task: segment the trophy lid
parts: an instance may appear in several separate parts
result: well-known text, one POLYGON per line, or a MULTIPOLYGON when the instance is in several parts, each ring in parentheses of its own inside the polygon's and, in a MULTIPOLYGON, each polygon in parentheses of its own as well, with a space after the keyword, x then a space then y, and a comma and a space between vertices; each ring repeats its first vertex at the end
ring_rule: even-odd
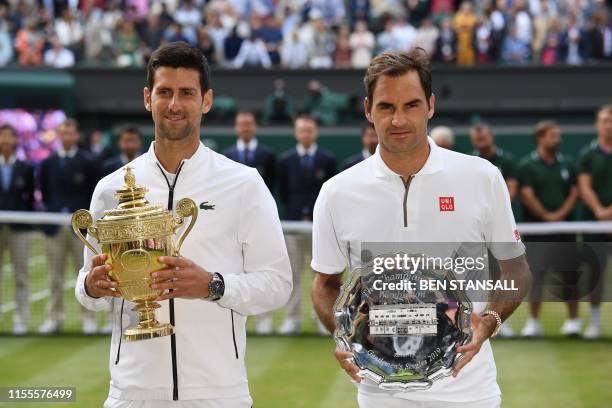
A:
POLYGON ((132 167, 126 165, 125 169, 124 184, 120 189, 116 190, 115 195, 119 201, 117 208, 104 211, 104 220, 110 220, 133 219, 158 215, 162 215, 169 212, 160 205, 155 205, 151 204, 146 200, 145 195, 148 191, 147 187, 140 186, 136 184, 136 179, 132 167))

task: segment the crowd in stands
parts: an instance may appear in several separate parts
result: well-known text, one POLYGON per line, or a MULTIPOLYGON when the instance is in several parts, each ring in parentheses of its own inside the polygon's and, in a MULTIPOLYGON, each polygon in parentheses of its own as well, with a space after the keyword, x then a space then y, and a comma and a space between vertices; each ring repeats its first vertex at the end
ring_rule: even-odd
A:
POLYGON ((612 23, 609 0, 488 0, 478 1, 434 0, 125 0, 0 0, 0 66, 11 64, 64 68, 76 65, 142 66, 152 51, 164 42, 185 41, 201 49, 212 65, 230 68, 260 67, 315 68, 366 68, 373 55, 385 51, 423 47, 436 62, 466 66, 482 64, 539 65, 565 64, 578 65, 612 59, 612 23))

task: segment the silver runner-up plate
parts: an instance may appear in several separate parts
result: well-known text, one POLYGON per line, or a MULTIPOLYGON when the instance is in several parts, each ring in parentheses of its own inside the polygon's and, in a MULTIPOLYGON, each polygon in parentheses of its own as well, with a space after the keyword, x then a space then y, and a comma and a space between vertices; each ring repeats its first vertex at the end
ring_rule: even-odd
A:
POLYGON ((447 289, 452 285, 438 285, 434 283, 455 280, 452 270, 388 270, 374 274, 373 263, 352 271, 350 278, 343 286, 334 307, 336 326, 334 337, 339 348, 344 351, 352 352, 355 364, 360 368, 360 375, 374 382, 382 389, 396 391, 412 391, 428 389, 435 381, 450 375, 454 366, 463 356, 455 348, 471 341, 471 327, 470 323, 473 306, 464 291, 447 289), (422 280, 430 281, 427 285, 420 284, 422 280))

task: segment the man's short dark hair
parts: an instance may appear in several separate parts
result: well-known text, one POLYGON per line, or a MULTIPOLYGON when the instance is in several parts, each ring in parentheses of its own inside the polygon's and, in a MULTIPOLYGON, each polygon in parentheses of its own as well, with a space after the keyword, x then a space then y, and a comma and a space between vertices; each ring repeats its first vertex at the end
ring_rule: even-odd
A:
POLYGON ((299 120, 305 120, 314 122, 314 124, 318 126, 318 122, 316 118, 307 113, 299 113, 295 118, 293 122, 295 124, 299 120))
POLYGON ((478 122, 472 126, 470 130, 473 132, 477 132, 478 133, 483 132, 487 132, 491 134, 492 134, 492 130, 490 126, 486 123, 484 122, 478 122))
POLYGON ((537 123, 534 129, 534 135, 536 140, 537 140, 543 136, 549 131, 554 128, 558 128, 559 126, 555 121, 549 120, 544 120, 537 123))
POLYGON ((138 128, 132 125, 126 125, 120 129, 117 140, 120 140, 124 134, 136 134, 141 141, 143 140, 142 134, 138 128))
POLYGON ((72 127, 77 131, 79 131, 79 125, 77 121, 75 119, 71 118, 67 118, 57 126, 57 128, 66 127, 72 127))
POLYGON ((373 95, 378 79, 382 76, 398 77, 403 75, 410 71, 414 71, 418 74, 422 88, 425 94, 427 106, 429 107, 429 99, 432 94, 432 79, 428 54, 421 48, 416 48, 408 52, 384 52, 372 59, 364 77, 364 84, 367 97, 371 107, 373 102, 373 95))
POLYGON ((210 68, 205 57, 199 49, 192 47, 184 42, 180 41, 165 44, 156 49, 152 54, 147 65, 147 87, 151 90, 153 89, 155 72, 159 67, 179 68, 192 69, 199 72, 201 92, 203 96, 211 87, 210 68))
POLYGON ((253 119, 256 119, 256 115, 254 111, 253 110, 245 109, 241 109, 237 111, 235 117, 237 117, 240 115, 249 115, 253 117, 253 119))
POLYGON ((18 137, 18 134, 15 128, 9 124, 2 124, 4 125, 0 125, 0 133, 8 130, 9 131, 11 132, 14 137, 18 137))

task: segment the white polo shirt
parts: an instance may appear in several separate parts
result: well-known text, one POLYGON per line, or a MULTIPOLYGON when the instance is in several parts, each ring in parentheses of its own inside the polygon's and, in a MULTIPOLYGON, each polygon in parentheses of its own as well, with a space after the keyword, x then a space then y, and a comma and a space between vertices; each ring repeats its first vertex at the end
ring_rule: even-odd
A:
MULTIPOLYGON (((360 266, 361 244, 365 242, 422 242, 426 243, 473 242, 485 243, 497 259, 512 259, 524 254, 523 244, 499 247, 493 243, 520 241, 513 216, 507 187, 499 170, 486 160, 440 148, 428 137, 431 152, 423 168, 411 178, 408 188, 400 176, 387 167, 377 150, 374 155, 337 175, 324 184, 314 207, 313 232, 313 259, 311 265, 314 270, 326 274, 341 274, 348 264, 349 250, 352 268, 360 266)), ((480 351, 456 378, 449 377, 437 382, 427 391, 399 393, 397 397, 416 400, 436 400, 454 402, 474 401, 499 395, 500 391, 496 381, 496 369, 490 344, 486 341, 480 351)), ((360 392, 384 392, 364 379, 360 386, 360 392)), ((475 311, 482 311, 485 304, 475 304, 475 311)))

